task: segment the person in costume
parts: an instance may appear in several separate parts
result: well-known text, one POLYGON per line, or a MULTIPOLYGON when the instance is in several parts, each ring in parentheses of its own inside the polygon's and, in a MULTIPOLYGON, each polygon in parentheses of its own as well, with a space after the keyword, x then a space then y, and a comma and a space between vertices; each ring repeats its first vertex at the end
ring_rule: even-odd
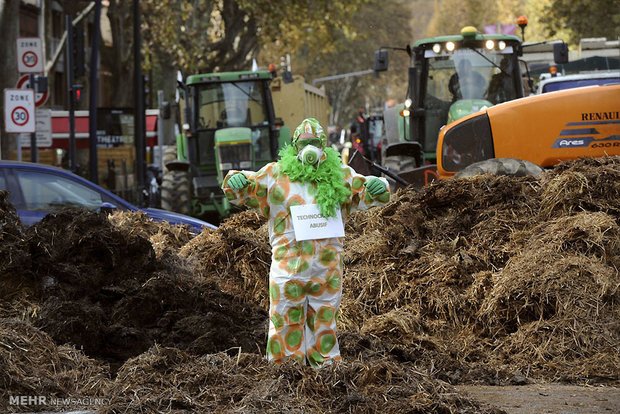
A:
POLYGON ((341 256, 344 237, 344 218, 352 212, 387 203, 390 197, 388 182, 383 178, 361 175, 342 163, 337 152, 328 146, 326 134, 316 118, 306 118, 294 131, 292 142, 280 151, 278 161, 267 164, 257 172, 230 170, 223 181, 222 188, 228 200, 237 205, 256 209, 268 219, 269 233, 272 255, 269 278, 270 309, 267 355, 269 361, 280 363, 291 357, 317 368, 341 359, 336 333, 342 289, 342 269, 341 256), (323 221, 319 224, 304 224, 306 219, 323 221), (302 234, 302 225, 310 234, 302 234), (321 223, 330 221, 330 226, 321 223))

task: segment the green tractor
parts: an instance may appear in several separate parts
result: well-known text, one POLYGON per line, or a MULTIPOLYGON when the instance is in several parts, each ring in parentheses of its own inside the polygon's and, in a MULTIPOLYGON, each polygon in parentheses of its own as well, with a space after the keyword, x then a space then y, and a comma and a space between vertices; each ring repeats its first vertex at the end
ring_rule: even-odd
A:
POLYGON ((227 172, 232 169, 245 170, 256 170, 276 159, 280 149, 290 141, 290 128, 283 126, 281 121, 275 118, 273 103, 269 85, 276 73, 267 70, 190 75, 185 83, 179 81, 179 87, 182 93, 181 107, 183 132, 177 135, 176 154, 164 159, 165 165, 161 188, 161 208, 217 222, 230 214, 231 206, 221 190, 220 185, 227 172))
MULTIPOLYGON (((409 77, 406 101, 384 111, 385 132, 381 150, 382 165, 403 177, 406 182, 416 185, 424 185, 436 178, 436 148, 439 131, 443 126, 464 116, 483 108, 525 96, 524 82, 530 79, 522 73, 522 63, 526 71, 528 66, 518 60, 522 53, 521 39, 513 35, 491 34, 481 34, 472 26, 463 28, 460 35, 441 36, 419 40, 411 47, 407 46, 406 50, 410 57, 409 77)), ((387 70, 387 50, 380 50, 375 53, 375 71, 387 70)))

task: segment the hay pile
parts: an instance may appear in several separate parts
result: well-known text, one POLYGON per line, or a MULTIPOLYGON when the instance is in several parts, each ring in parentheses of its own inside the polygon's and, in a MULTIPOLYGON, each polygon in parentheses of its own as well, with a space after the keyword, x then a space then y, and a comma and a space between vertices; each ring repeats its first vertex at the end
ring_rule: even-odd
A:
MULTIPOLYGON (((54 341, 51 350, 81 348, 96 364, 109 363, 111 374, 88 394, 110 397, 106 412, 182 411, 305 412, 484 412, 474 403, 456 395, 447 383, 519 384, 530 381, 560 381, 620 384, 620 156, 567 162, 539 177, 514 178, 488 175, 458 180, 445 180, 420 190, 406 189, 397 193, 386 207, 352 214, 346 225, 344 286, 339 338, 344 363, 317 371, 296 365, 270 366, 263 360, 266 340, 270 251, 265 220, 253 212, 242 212, 225 221, 217 231, 208 230, 193 239, 182 229, 153 223, 140 214, 119 213, 108 218, 88 212, 57 214, 28 229, 22 228, 12 208, 0 194, 0 298, 0 317, 18 319, 30 329, 54 341)), ((28 386, 38 392, 52 392, 32 378, 48 375, 19 376, 14 369, 2 378, 13 395, 28 386)), ((87 377, 76 375, 75 388, 56 391, 67 396, 88 386, 87 377)), ((7 350, 0 345, 0 361, 5 361, 7 350)))
POLYGON ((191 240, 192 234, 186 226, 176 225, 171 225, 167 222, 156 222, 151 220, 142 212, 137 212, 130 215, 120 211, 109 214, 108 218, 111 224, 118 228, 129 232, 130 235, 138 235, 150 241, 155 252, 157 258, 161 258, 163 254, 177 251, 191 240))
MULTIPOLYGON (((4 412, 8 411, 6 406, 10 396, 45 396, 49 398, 102 398, 110 383, 108 365, 87 357, 81 352, 68 345, 57 346, 50 336, 26 322, 10 319, 0 319, 0 406, 4 412)), ((13 405, 10 410, 32 411, 31 407, 22 407, 13 405)), ((37 409, 45 409, 47 405, 38 405, 37 409)), ((72 408, 86 408, 75 404, 72 408)))
POLYGON ((383 360, 375 364, 353 361, 324 368, 320 371, 294 363, 287 363, 280 366, 266 364, 264 358, 258 355, 241 353, 233 357, 223 354, 193 356, 173 348, 155 348, 127 362, 119 372, 110 392, 110 412, 163 412, 179 410, 185 412, 293 413, 354 412, 364 413, 393 412, 425 413, 430 412, 491 412, 480 409, 476 403, 459 397, 451 387, 440 383, 417 371, 409 365, 383 360))

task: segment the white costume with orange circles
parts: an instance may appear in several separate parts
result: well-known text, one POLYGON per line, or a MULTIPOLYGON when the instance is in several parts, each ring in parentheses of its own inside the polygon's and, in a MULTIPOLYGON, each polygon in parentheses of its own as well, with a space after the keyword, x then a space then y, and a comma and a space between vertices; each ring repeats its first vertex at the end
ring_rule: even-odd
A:
MULTIPOLYGON (((270 290, 270 320, 268 338, 267 354, 270 361, 280 362, 293 356, 303 362, 307 359, 312 366, 319 366, 341 358, 336 335, 336 322, 338 318, 342 287, 342 268, 341 257, 343 238, 331 238, 296 242, 290 211, 292 205, 316 204, 317 185, 312 183, 294 182, 282 172, 279 162, 272 162, 257 172, 241 171, 251 183, 241 190, 233 190, 226 184, 229 178, 240 171, 229 171, 222 186, 227 197, 232 203, 257 209, 269 220, 269 233, 272 250, 272 260, 269 278, 270 290)), ((351 195, 341 207, 343 219, 356 209, 362 210, 373 206, 385 204, 390 198, 389 190, 375 198, 366 192, 365 182, 372 177, 358 174, 350 167, 342 165, 341 170, 345 186, 351 190, 351 195)))

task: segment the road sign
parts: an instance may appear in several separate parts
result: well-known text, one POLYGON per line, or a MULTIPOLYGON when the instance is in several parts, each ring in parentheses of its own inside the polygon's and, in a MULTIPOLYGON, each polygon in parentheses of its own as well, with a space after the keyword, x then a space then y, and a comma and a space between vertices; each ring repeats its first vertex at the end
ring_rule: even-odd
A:
POLYGON ((33 133, 36 129, 36 122, 34 96, 34 90, 4 89, 5 129, 7 133, 17 133, 28 132, 33 133))
MULTIPOLYGON (((35 110, 36 116, 36 143, 37 147, 48 147, 52 146, 52 132, 51 113, 51 109, 42 109, 38 108, 35 110)), ((20 134, 20 140, 22 147, 30 148, 31 142, 31 134, 23 133, 25 134, 20 134)))
MULTIPOLYGON (((33 89, 30 84, 30 75, 27 74, 20 77, 16 85, 16 89, 33 89)), ((42 93, 38 92, 35 95, 35 106, 38 107, 46 103, 48 96, 47 92, 42 93)))
POLYGON ((41 38, 27 37, 17 39, 17 50, 18 72, 23 73, 43 72, 44 69, 42 51, 41 38))

